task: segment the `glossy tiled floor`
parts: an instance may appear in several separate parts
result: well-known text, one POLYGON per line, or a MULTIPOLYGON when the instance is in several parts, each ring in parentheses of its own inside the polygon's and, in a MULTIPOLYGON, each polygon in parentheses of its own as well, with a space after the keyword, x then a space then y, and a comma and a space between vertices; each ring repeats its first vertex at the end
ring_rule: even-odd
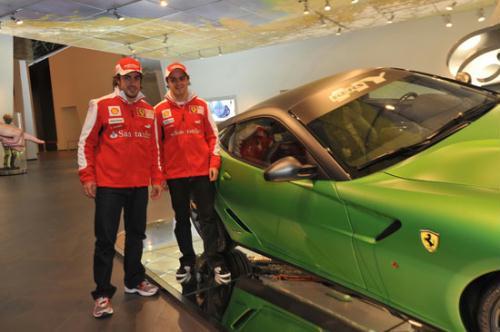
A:
MULTIPOLYGON (((211 331, 215 328, 194 310, 178 301, 175 297, 166 292, 152 298, 143 298, 136 295, 126 295, 123 291, 123 265, 121 259, 115 259, 112 281, 118 288, 113 300, 115 313, 110 319, 96 320, 91 316, 92 300, 89 293, 94 287, 92 275, 92 260, 94 240, 93 229, 94 203, 83 196, 77 174, 76 152, 42 153, 40 160, 28 162, 28 174, 0 177, 0 265, 2 273, 0 278, 0 331, 174 331, 211 331)), ((170 221, 172 217, 168 195, 164 195, 159 201, 151 201, 148 210, 149 220, 165 219, 170 221)))
MULTIPOLYGON (((149 223, 146 232, 147 239, 144 242, 143 263, 147 270, 148 275, 152 276, 154 280, 165 286, 168 285, 169 289, 175 289, 180 296, 182 291, 181 286, 175 281, 175 274, 176 270, 179 266, 179 262, 180 252, 177 245, 173 231, 174 227, 174 220, 164 220, 160 219, 149 223)), ((193 226, 192 228, 193 240, 193 244, 196 254, 201 254, 203 251, 203 242, 193 226)), ((125 235, 122 231, 117 238, 117 252, 123 252, 123 246, 125 235)))

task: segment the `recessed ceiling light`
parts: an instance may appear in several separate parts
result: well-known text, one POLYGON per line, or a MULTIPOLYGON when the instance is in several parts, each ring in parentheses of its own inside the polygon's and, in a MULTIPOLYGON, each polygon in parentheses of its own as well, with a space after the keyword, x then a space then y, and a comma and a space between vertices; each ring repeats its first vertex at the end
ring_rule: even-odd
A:
POLYGON ((162 0, 161 2, 160 0, 160 6, 165 7, 169 4, 168 3, 166 0, 162 0))
POLYGON ((456 2, 454 0, 453 2, 446 6, 445 9, 448 11, 453 11, 455 6, 456 6, 456 2))
POLYGON ((482 22, 485 21, 484 11, 483 8, 480 8, 478 11, 478 22, 482 22))
POLYGON ((394 19, 394 15, 395 14, 391 13, 387 20, 387 24, 392 24, 394 19))
POLYGON ((326 11, 330 11, 331 9, 331 7, 329 3, 329 0, 326 0, 325 3, 324 10, 326 11))
POLYGON ((18 18, 13 15, 9 18, 12 18, 10 19, 16 23, 14 24, 21 25, 25 22, 23 20, 18 18))
POLYGON ((444 21, 447 28, 451 28, 453 25, 451 21, 451 17, 450 15, 446 15, 444 16, 443 17, 444 21))
POLYGON ((113 17, 114 15, 116 19, 120 21, 122 21, 126 19, 118 13, 116 8, 115 10, 114 8, 113 13, 113 17))

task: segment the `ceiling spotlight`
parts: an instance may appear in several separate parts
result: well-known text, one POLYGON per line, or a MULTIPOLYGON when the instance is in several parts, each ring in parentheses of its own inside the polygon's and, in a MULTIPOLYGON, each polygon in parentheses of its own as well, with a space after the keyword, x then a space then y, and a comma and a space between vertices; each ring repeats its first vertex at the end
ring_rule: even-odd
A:
POLYGON ((326 0, 325 3, 324 10, 326 11, 330 11, 331 9, 331 7, 329 3, 329 0, 326 0))
POLYGON ((358 0, 351 0, 351 3, 354 4, 358 3, 360 1, 358 0))
POLYGON ((453 25, 451 21, 451 19, 450 15, 447 15, 443 17, 444 19, 445 25, 447 28, 451 28, 453 25))
POLYGON ((163 41, 164 44, 167 44, 168 38, 168 34, 165 34, 163 41))
POLYGON ((454 0, 453 2, 446 6, 445 9, 448 11, 453 11, 454 7, 456 6, 456 2, 454 0))
POLYGON ((20 25, 21 25, 25 22, 23 20, 18 18, 13 15, 10 18, 11 20, 15 22, 15 24, 20 25))
POLYGON ((160 1, 160 6, 162 7, 166 7, 168 4, 169 3, 165 0, 161 0, 163 1, 160 1))
POLYGON ((114 8, 113 13, 113 17, 114 15, 116 19, 120 21, 122 21, 126 19, 118 13, 116 8, 115 10, 114 8))
POLYGON ((485 21, 484 10, 485 9, 481 8, 478 11, 478 22, 482 22, 485 21))
POLYGON ((387 24, 392 24, 394 19, 394 15, 392 12, 387 20, 387 24))
POLYGON ((342 31, 341 27, 338 27, 336 34, 338 36, 340 36, 342 31))
POLYGON ((222 56, 222 51, 220 45, 218 48, 218 56, 222 56))
POLYGON ((304 3, 304 10, 303 14, 305 15, 309 15, 310 14, 307 3, 304 3))

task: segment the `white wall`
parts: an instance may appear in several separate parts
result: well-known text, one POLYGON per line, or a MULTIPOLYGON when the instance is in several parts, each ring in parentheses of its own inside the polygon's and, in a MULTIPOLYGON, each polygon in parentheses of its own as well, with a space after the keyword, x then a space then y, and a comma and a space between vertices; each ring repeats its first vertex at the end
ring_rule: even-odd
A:
POLYGON ((13 91, 14 87, 13 74, 14 65, 13 60, 13 36, 2 35, 0 34, 0 80, 0 117, 7 113, 12 114, 13 112, 13 91))
MULTIPOLYGON (((0 107, 0 121, 3 122, 2 116, 5 114, 12 114, 14 110, 14 104, 13 106, 14 98, 13 93, 14 87, 13 72, 14 68, 13 57, 13 38, 14 37, 0 34, 0 107)), ((3 149, 0 148, 0 167, 3 167, 3 149)))
MULTIPOLYGON (((332 29, 332 36, 285 44, 186 62, 191 79, 191 87, 200 97, 207 98, 233 95, 237 96, 238 113, 278 93, 282 90, 293 88, 328 75, 354 68, 380 66, 398 67, 428 72, 449 77, 446 62, 447 53, 460 38, 469 33, 487 26, 485 22, 481 23, 477 22, 477 11, 452 14, 453 28, 446 28, 440 16, 393 24, 367 30, 345 33, 340 36, 335 35, 336 29, 332 29)), ((492 12, 490 7, 486 13, 492 12)), ((169 63, 161 63, 164 67, 169 63)))

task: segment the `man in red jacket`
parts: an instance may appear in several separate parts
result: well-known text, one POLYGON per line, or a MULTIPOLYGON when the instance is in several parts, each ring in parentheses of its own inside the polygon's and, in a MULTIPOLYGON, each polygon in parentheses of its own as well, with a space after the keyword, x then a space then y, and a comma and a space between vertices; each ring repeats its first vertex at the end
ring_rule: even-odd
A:
POLYGON ((99 318, 110 316, 113 312, 110 300, 117 288, 111 284, 111 277, 114 253, 114 247, 122 209, 124 212, 124 227, 126 232, 124 264, 125 276, 125 292, 148 296, 156 294, 159 288, 146 281, 144 268, 141 261, 146 224, 146 211, 148 200, 148 185, 152 185, 151 198, 155 199, 160 196, 162 189, 162 174, 159 153, 158 137, 153 108, 144 100, 144 96, 141 92, 142 72, 141 64, 133 58, 123 58, 116 64, 113 84, 115 88, 113 93, 90 101, 88 112, 81 134, 78 149, 79 176, 86 196, 95 199, 95 233, 96 237, 94 257, 94 278, 97 288, 91 293, 95 301, 93 316, 99 318))
POLYGON ((180 260, 180 266, 176 274, 177 281, 183 284, 188 283, 191 278, 196 258, 193 248, 190 218, 190 198, 192 194, 197 206, 200 224, 200 230, 204 245, 204 251, 214 275, 215 281, 220 284, 230 283, 231 275, 225 266, 222 258, 217 253, 217 246, 218 232, 215 217, 214 206, 214 189, 213 182, 217 180, 220 163, 217 128, 212 118, 206 102, 199 98, 188 89, 190 79, 185 66, 179 63, 172 63, 166 69, 165 79, 169 89, 164 100, 155 106, 155 113, 161 139, 163 172, 167 182, 176 219, 175 234, 182 256, 180 260))

